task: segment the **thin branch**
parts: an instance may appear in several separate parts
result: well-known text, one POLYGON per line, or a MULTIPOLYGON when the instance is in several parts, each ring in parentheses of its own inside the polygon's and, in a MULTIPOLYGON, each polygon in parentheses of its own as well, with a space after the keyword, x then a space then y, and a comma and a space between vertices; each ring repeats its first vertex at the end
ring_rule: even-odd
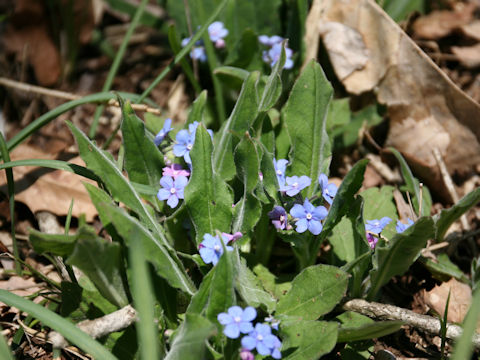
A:
MULTIPOLYGON (((16 89, 24 92, 58 98, 68 100, 70 101, 79 99, 83 97, 78 95, 62 91, 56 90, 51 89, 29 84, 20 82, 3 77, 0 77, 0 85, 7 87, 16 89)), ((157 115, 161 115, 161 110, 156 108, 149 107, 143 104, 131 104, 132 108, 137 111, 142 111, 151 113, 157 115)), ((118 101, 111 99, 108 103, 109 106, 120 107, 120 105, 118 101)))
MULTIPOLYGON (((431 316, 418 314, 412 311, 391 305, 365 301, 361 299, 354 299, 347 302, 343 305, 343 309, 356 312, 379 320, 399 320, 405 322, 405 324, 435 335, 439 335, 441 331, 441 323, 439 319, 431 316)), ((451 324, 447 324, 446 337, 450 339, 456 339, 462 334, 462 328, 459 326, 451 324)), ((480 335, 476 333, 472 340, 476 348, 480 348, 480 335)))
MULTIPOLYGON (((77 327, 95 339, 126 328, 132 324, 137 318, 137 311, 130 305, 123 307, 123 308, 99 318, 91 320, 86 320, 78 323, 77 327)), ((64 348, 68 346, 68 342, 59 332, 51 331, 48 335, 49 343, 50 341, 55 348, 64 348)))

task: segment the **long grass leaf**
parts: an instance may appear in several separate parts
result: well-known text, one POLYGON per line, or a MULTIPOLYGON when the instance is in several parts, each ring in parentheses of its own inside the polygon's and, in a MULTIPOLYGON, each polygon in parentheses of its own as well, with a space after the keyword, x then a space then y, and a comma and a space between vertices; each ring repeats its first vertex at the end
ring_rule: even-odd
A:
POLYGON ((0 289, 0 301, 17 308, 33 316, 39 320, 45 325, 56 331, 65 337, 68 341, 77 346, 97 359, 110 360, 118 359, 111 354, 109 350, 93 339, 88 335, 79 329, 73 324, 59 315, 50 310, 7 291, 0 289))

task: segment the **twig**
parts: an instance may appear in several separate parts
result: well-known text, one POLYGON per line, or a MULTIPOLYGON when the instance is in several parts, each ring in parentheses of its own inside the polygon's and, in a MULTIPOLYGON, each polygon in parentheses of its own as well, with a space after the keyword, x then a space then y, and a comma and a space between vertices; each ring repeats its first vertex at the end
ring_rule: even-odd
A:
MULTIPOLYGON (((29 93, 37 94, 42 95, 59 98, 67 100, 76 100, 82 98, 81 96, 66 92, 57 90, 54 90, 38 86, 20 82, 6 78, 0 76, 0 85, 7 87, 12 88, 29 93)), ((157 115, 161 115, 161 110, 156 108, 149 107, 143 104, 131 104, 132 108, 137 111, 142 111, 152 113, 157 115)), ((109 106, 120 107, 118 101, 111 99, 108 103, 109 106)))
MULTIPOLYGON (((110 334, 110 333, 119 331, 131 325, 137 318, 137 312, 130 304, 120 309, 97 319, 83 321, 77 324, 77 327, 95 339, 110 334)), ((48 338, 52 343, 55 348, 64 348, 68 346, 68 342, 59 332, 52 331, 48 334, 48 338)))
MULTIPOLYGON (((441 330, 441 323, 439 319, 426 315, 418 314, 412 311, 391 305, 365 301, 361 299, 354 299, 347 302, 343 305, 343 309, 346 310, 357 312, 375 319, 384 320, 399 320, 404 322, 408 325, 432 334, 439 335, 441 330)), ((447 324, 446 337, 450 339, 456 339, 462 334, 462 328, 459 326, 451 324, 447 324)), ((480 335, 476 333, 472 340, 475 347, 480 349, 480 335)))

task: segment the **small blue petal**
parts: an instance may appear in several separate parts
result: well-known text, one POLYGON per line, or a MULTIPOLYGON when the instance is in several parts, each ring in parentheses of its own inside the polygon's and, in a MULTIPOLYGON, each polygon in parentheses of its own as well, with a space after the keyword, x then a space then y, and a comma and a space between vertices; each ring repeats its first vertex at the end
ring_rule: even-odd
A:
POLYGON ((306 214, 305 210, 303 206, 299 204, 295 204, 290 211, 290 214, 295 218, 305 218, 306 214))
POLYGON ((178 197, 174 195, 172 195, 168 198, 167 203, 171 208, 175 208, 178 205, 179 201, 178 197))
POLYGON ((298 233, 302 233, 306 231, 308 226, 308 220, 304 218, 305 219, 300 219, 300 220, 296 222, 296 230, 298 233))
POLYGON ((256 346, 257 342, 256 338, 255 338, 251 336, 244 336, 241 340, 241 346, 249 350, 253 350, 256 346))
POLYGON ((321 233, 322 229, 322 224, 318 221, 314 220, 310 220, 308 224, 308 229, 312 234, 317 235, 321 233))
POLYGON ((224 329, 223 333, 229 338, 235 339, 239 337, 240 333, 240 331, 237 324, 233 323, 226 325, 226 327, 224 329))

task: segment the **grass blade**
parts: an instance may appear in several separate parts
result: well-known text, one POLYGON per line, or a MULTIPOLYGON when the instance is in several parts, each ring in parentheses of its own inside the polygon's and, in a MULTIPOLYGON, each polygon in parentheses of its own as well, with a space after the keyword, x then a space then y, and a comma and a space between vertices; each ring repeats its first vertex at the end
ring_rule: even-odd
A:
MULTIPOLYGON (((11 168, 5 168, 7 181, 8 192, 9 206, 11 221, 11 234, 12 238, 13 252, 15 259, 15 270, 18 275, 21 275, 22 271, 21 265, 18 260, 19 258, 18 246, 16 237, 15 232, 15 190, 13 172, 11 168)), ((0 132, 0 149, 1 155, 5 163, 10 162, 10 158, 9 154, 3 133, 0 132)))
POLYGON ((111 354, 109 350, 93 339, 88 335, 79 329, 73 324, 59 315, 43 307, 5 290, 0 290, 0 301, 17 308, 33 316, 39 320, 45 325, 63 335, 68 341, 77 346, 97 359, 113 360, 118 359, 111 354))

